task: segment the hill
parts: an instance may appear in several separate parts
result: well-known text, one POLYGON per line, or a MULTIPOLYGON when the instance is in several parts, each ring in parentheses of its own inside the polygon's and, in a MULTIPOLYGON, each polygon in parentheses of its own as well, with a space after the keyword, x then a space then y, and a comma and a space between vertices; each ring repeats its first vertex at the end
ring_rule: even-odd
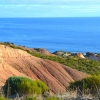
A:
POLYGON ((0 45, 0 85, 4 85, 5 81, 11 76, 24 76, 32 78, 33 80, 37 80, 39 79, 45 82, 49 87, 52 92, 56 93, 65 91, 66 88, 69 84, 69 82, 76 80, 82 79, 83 78, 87 76, 87 75, 81 72, 76 70, 69 67, 56 62, 45 59, 39 58, 31 55, 25 51, 17 49, 14 49, 8 46, 4 45, 0 45))

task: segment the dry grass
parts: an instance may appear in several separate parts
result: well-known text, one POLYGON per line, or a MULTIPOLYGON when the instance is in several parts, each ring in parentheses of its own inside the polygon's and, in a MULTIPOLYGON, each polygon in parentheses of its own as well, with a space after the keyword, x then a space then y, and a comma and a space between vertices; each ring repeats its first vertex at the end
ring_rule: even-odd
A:
MULTIPOLYGON (((79 89, 74 90, 70 89, 66 89, 68 90, 64 93, 61 93, 53 95, 53 96, 57 98, 57 100, 100 100, 100 90, 96 91, 98 92, 97 95, 93 95, 89 93, 91 92, 88 90, 89 91, 85 90, 81 92, 79 89)), ((18 94, 11 96, 8 97, 9 100, 26 100, 26 96, 24 95, 21 96, 18 94)), ((35 95, 37 99, 38 100, 46 100, 46 98, 42 96, 37 96, 35 95)), ((2 87, 0 87, 0 95, 1 97, 5 97, 2 87)))
POLYGON ((100 100, 100 90, 99 93, 96 95, 89 94, 91 93, 89 91, 85 93, 85 92, 80 93, 79 90, 68 90, 64 93, 55 95, 55 97, 59 100, 100 100))

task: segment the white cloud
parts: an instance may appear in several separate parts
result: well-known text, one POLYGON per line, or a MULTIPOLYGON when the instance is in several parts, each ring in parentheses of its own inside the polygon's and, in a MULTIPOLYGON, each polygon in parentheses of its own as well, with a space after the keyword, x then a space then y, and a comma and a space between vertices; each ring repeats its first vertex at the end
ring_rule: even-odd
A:
POLYGON ((49 17, 54 16, 65 16, 63 17, 70 16, 68 17, 73 16, 92 16, 90 15, 94 16, 96 13, 96 16, 100 16, 100 1, 96 0, 95 1, 93 0, 49 0, 51 1, 47 0, 0 0, 0 11, 2 14, 0 15, 9 16, 29 16, 27 17, 32 16, 42 16, 46 17, 45 16, 49 17), (6 3, 4 2, 7 1, 6 3))
POLYGON ((66 10, 66 11, 69 10, 73 11, 86 12, 100 12, 100 5, 60 5, 54 6, 56 5, 48 5, 50 6, 46 5, 0 5, 0 7, 7 9, 15 8, 16 9, 22 8, 23 9, 30 9, 28 10, 35 9, 40 9, 41 11, 42 7, 44 9, 48 8, 46 9, 52 9, 50 8, 55 9, 57 10, 58 9, 59 10, 63 10, 61 11, 66 10))
POLYGON ((24 5, 24 4, 28 5, 28 4, 32 5, 30 4, 44 5, 77 5, 81 4, 86 5, 96 4, 96 5, 100 4, 100 0, 0 0, 0 4, 10 4, 8 5, 12 4, 16 4, 14 5, 20 4, 24 5))
POLYGON ((76 9, 77 11, 84 12, 99 12, 100 14, 100 6, 98 5, 99 6, 92 5, 94 6, 88 6, 80 9, 76 9))

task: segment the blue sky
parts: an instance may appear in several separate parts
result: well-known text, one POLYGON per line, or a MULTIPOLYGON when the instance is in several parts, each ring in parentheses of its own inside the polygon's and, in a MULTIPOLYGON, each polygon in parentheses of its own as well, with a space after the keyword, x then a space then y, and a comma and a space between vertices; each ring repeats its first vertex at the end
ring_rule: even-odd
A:
POLYGON ((0 0, 0 17, 100 17, 100 0, 0 0))

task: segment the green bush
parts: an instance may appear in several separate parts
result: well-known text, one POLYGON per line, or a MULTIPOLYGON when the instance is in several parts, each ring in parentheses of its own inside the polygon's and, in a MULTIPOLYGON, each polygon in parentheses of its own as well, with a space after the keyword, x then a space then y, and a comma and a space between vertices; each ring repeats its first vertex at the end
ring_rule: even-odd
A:
POLYGON ((37 95, 42 94, 46 92, 50 90, 49 89, 47 85, 43 82, 39 80, 32 81, 34 80, 24 77, 17 77, 13 76, 15 77, 10 77, 10 78, 6 80, 6 82, 4 86, 4 91, 7 97, 8 93, 8 89, 10 93, 11 90, 11 95, 14 94, 18 93, 21 94, 39 94, 37 95))
POLYGON ((77 89, 81 91, 81 92, 85 92, 85 91, 89 90, 91 94, 97 94, 98 92, 99 89, 100 91, 100 76, 89 76, 91 77, 84 78, 84 79, 73 82, 71 82, 69 88, 73 89, 77 89))

